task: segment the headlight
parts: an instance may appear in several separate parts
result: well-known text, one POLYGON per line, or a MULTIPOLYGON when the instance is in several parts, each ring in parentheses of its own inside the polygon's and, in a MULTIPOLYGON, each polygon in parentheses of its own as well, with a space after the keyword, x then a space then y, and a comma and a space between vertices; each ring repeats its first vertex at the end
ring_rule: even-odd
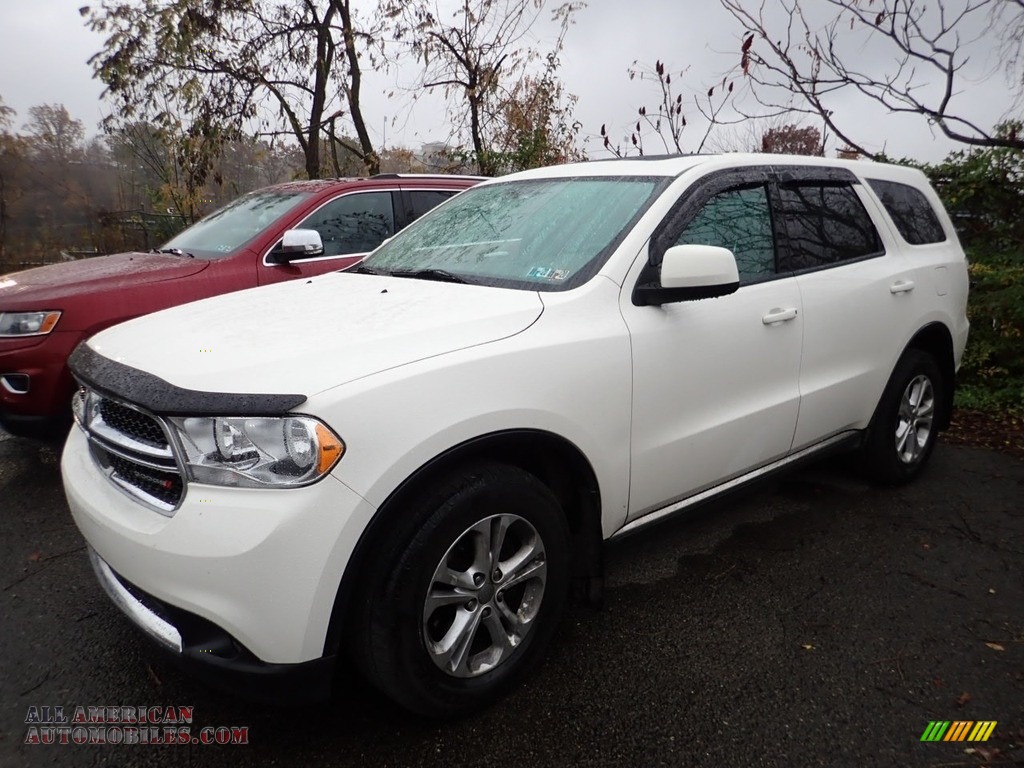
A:
POLYGON ((45 335, 51 332, 56 325, 61 315, 61 311, 40 311, 36 312, 8 312, 0 313, 0 337, 15 337, 45 335))
POLYGON ((306 485, 318 479, 331 470, 344 453, 344 444, 338 436, 319 420, 308 416, 286 416, 282 417, 177 417, 167 420, 176 431, 184 449, 186 466, 192 480, 207 484, 241 487, 290 487, 306 485))

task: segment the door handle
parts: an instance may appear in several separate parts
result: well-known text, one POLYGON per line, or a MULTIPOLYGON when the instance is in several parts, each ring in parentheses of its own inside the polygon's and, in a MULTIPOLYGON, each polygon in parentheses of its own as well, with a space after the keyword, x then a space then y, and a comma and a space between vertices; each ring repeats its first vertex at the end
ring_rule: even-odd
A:
POLYGON ((797 317, 798 311, 796 308, 773 308, 766 313, 762 318, 763 325, 771 325, 792 320, 797 317))
POLYGON ((915 286, 914 282, 910 280, 899 280, 892 284, 891 284, 889 289, 892 294, 896 294, 905 292, 909 292, 913 290, 915 286))

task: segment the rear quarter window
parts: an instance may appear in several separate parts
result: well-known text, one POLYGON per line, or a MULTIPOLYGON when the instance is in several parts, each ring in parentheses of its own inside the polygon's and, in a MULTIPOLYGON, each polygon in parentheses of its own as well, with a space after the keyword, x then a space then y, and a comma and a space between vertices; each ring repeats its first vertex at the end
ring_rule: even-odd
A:
POLYGON ((910 185, 878 179, 867 179, 868 184, 877 195, 896 226, 900 234, 908 244, 919 245, 942 242, 947 239, 941 224, 931 204, 921 191, 910 185))
POLYGON ((781 213, 789 241, 789 249, 787 269, 795 271, 820 268, 882 254, 881 242, 870 217, 849 183, 798 182, 781 185, 779 192, 781 213))
POLYGON ((411 208, 411 213, 410 220, 416 219, 457 193, 460 190, 414 190, 416 189, 405 192, 409 197, 411 208))

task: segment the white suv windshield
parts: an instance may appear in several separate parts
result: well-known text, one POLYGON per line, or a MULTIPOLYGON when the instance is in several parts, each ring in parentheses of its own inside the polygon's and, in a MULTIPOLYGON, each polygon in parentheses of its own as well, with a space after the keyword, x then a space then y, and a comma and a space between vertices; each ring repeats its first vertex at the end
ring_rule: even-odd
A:
POLYGON ((361 271, 388 273, 535 290, 561 290, 579 285, 596 272, 627 229, 653 198, 664 179, 625 177, 576 178, 517 181, 473 188, 455 197, 385 244, 363 263, 361 271))
POLYGON ((283 215, 311 196, 308 192, 266 190, 247 194, 202 219, 167 242, 160 250, 165 251, 177 250, 203 258, 219 258, 233 252, 277 221, 283 215))

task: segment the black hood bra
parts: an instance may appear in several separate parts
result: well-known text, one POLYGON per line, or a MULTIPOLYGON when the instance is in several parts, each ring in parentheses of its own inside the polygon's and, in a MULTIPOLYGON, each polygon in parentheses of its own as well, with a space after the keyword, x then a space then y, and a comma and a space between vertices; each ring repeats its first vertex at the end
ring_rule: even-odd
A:
POLYGON ((159 415, 170 416, 206 416, 213 415, 274 416, 287 412, 306 401, 307 396, 300 394, 229 393, 196 390, 178 387, 157 376, 110 359, 96 352, 85 342, 81 342, 69 358, 68 364, 74 377, 82 384, 102 394, 131 403, 159 415))

